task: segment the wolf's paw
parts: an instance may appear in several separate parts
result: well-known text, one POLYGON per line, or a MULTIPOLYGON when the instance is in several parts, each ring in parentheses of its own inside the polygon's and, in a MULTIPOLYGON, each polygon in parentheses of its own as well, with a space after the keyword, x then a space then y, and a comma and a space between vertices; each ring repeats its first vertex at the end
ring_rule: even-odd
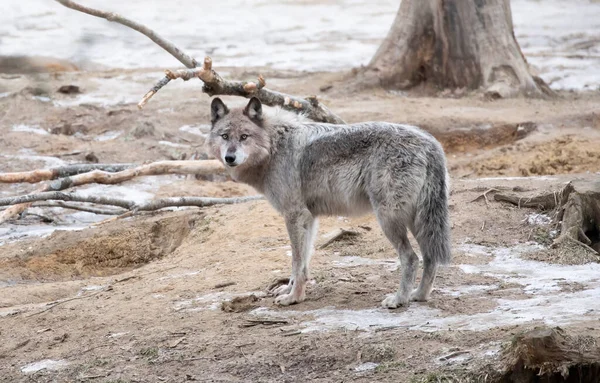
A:
POLYGON ((295 294, 290 293, 288 294, 280 295, 275 299, 275 303, 282 306, 286 306, 294 304, 299 303, 305 300, 304 296, 297 297, 295 294))
POLYGON ((275 296, 279 296, 289 294, 291 291, 293 286, 293 282, 290 282, 290 283, 286 285, 282 285, 274 288, 269 291, 269 294, 275 296))
POLYGON ((425 293, 424 293, 418 289, 416 289, 411 293, 410 300, 412 301, 425 302, 429 300, 429 295, 425 293))
POLYGON ((393 309, 404 306, 408 306, 409 302, 408 303, 408 299, 399 299, 397 295, 398 294, 392 294, 384 299, 381 304, 383 308, 393 309))

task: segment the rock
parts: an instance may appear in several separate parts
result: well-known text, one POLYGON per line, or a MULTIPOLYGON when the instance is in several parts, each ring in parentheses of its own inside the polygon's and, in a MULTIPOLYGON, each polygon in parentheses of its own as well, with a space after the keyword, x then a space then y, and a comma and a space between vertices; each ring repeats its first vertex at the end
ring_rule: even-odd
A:
POLYGON ((89 153, 87 153, 84 158, 88 162, 95 163, 99 163, 99 159, 98 158, 95 154, 96 153, 91 152, 89 153))
POLYGON ((138 139, 143 137, 150 136, 154 136, 155 132, 155 128, 153 124, 149 122, 145 121, 140 124, 133 129, 132 128, 131 135, 138 139))
POLYGON ((75 85, 62 85, 58 90, 59 93, 68 94, 77 94, 81 93, 81 91, 79 87, 75 85))
POLYGON ((60 135, 66 135, 70 136, 79 133, 83 134, 87 133, 89 129, 84 125, 80 123, 73 124, 65 123, 65 124, 51 128, 50 131, 51 134, 60 135))

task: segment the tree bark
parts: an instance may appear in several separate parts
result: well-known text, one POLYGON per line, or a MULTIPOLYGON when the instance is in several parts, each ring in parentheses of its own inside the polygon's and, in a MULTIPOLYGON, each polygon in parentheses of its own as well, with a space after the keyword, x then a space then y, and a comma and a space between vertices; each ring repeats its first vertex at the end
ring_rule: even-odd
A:
POLYGON ((403 0, 391 29, 364 72, 366 83, 374 82, 386 88, 407 89, 423 83, 438 89, 482 89, 493 97, 509 97, 518 95, 541 96, 552 93, 542 80, 531 75, 526 61, 514 36, 512 18, 509 0, 403 0))

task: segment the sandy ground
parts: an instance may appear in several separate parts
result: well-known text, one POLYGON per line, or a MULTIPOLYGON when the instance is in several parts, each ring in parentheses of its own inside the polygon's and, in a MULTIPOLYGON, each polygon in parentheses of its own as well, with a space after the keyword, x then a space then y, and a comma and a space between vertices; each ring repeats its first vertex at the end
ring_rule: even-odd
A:
MULTIPOLYGON (((138 0, 127 2, 91 0, 87 3, 135 15, 198 57, 210 53, 220 74, 232 79, 253 80, 263 73, 270 88, 298 95, 315 95, 348 122, 381 120, 419 125, 436 136, 445 148, 452 180, 451 206, 453 262, 440 270, 431 301, 392 311, 379 308, 380 301, 397 287, 401 266, 372 216, 359 218, 331 217, 322 219, 317 245, 324 243, 339 228, 356 230, 359 236, 343 239, 316 251, 306 303, 286 308, 277 307, 264 292, 273 282, 288 276, 291 261, 289 244, 283 221, 266 202, 166 211, 110 221, 107 216, 54 208, 32 208, 23 216, 0 225, 0 382, 289 382, 309 380, 319 382, 456 382, 450 378, 492 371, 502 364, 503 347, 517 334, 540 325, 557 326, 595 346, 599 337, 600 266, 596 256, 572 249, 550 249, 557 228, 550 213, 481 199, 482 193, 493 188, 525 197, 558 189, 574 178, 597 180, 600 176, 600 96, 598 89, 598 1, 512 0, 516 36, 533 70, 560 93, 556 100, 485 100, 477 94, 441 91, 435 96, 379 90, 347 94, 343 83, 349 69, 367 61, 386 33, 398 1, 352 1, 252 2, 228 0, 209 8, 177 1, 140 9, 138 0), (223 21, 223 9, 233 10, 230 20, 223 21), (192 20, 187 14, 203 14, 192 20)), ((62 57, 12 62, 0 56, 0 172, 24 171, 81 162, 134 163, 205 156, 203 145, 209 126, 209 100, 198 81, 169 83, 140 112, 135 105, 174 60, 128 30, 64 10, 53 2, 9 0, 0 17, 1 54, 62 57), (76 85, 81 92, 66 95, 57 91, 64 85, 76 85)), ((144 201, 163 196, 235 196, 256 194, 251 188, 223 179, 208 181, 189 177, 144 177, 116 186, 81 186, 75 192, 144 201)), ((0 184, 0 198, 35 191, 40 185, 0 184)), ((242 105, 246 100, 224 97, 228 105, 242 105)))
MULTIPOLYGON (((357 219, 330 217, 322 220, 318 244, 337 228, 351 228, 360 232, 359 238, 339 241, 315 253, 307 302, 288 308, 279 308, 263 292, 275 280, 289 276, 290 248, 282 219, 264 202, 157 213, 87 227, 91 223, 108 217, 53 209, 31 210, 55 220, 49 224, 32 215, 1 226, 0 294, 0 381, 98 381, 102 382, 259 381, 385 381, 420 382, 442 374, 461 375, 498 361, 501 347, 517 333, 541 324, 564 327, 574 334, 598 335, 599 264, 592 263, 569 265, 553 264, 547 244, 555 232, 548 216, 496 202, 474 201, 486 189, 520 187, 524 196, 541 191, 555 190, 574 177, 597 178, 600 167, 600 119, 597 93, 564 94, 552 101, 515 99, 487 102, 478 96, 427 98, 377 91, 347 95, 340 91, 339 73, 296 73, 257 68, 242 72, 224 68, 231 78, 252 78, 260 71, 267 75, 269 86, 295 94, 317 94, 347 121, 384 120, 419 124, 437 136, 446 148, 453 180, 451 206, 454 261, 440 272, 431 301, 391 312, 379 308, 380 301, 398 285, 399 267, 390 246, 371 215, 357 219), (325 85, 334 85, 326 92, 318 90, 325 85)), ((4 97, 0 98, 1 143, 0 171, 17 171, 92 160, 104 162, 139 162, 178 158, 202 152, 210 102, 196 83, 176 84, 162 91, 141 112, 130 102, 115 103, 107 89, 117 83, 128 98, 143 94, 157 76, 156 71, 112 71, 3 76, 4 97), (55 92, 61 85, 79 85, 82 94, 65 95, 55 92)), ((80 187, 79 193, 103 193, 138 200, 174 195, 223 196, 255 194, 250 188, 229 181, 214 182, 166 176, 145 178, 114 187, 80 187)), ((0 195, 7 196, 34 190, 37 185, 2 185, 0 195)), ((228 98, 233 105, 244 101, 228 98)))

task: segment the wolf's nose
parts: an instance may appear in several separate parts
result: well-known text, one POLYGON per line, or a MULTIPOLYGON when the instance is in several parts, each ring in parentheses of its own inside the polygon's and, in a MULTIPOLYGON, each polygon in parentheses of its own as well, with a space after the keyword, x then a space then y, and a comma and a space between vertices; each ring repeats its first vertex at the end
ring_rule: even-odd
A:
POLYGON ((231 155, 226 155, 225 158, 226 163, 231 164, 235 162, 235 156, 231 155))

